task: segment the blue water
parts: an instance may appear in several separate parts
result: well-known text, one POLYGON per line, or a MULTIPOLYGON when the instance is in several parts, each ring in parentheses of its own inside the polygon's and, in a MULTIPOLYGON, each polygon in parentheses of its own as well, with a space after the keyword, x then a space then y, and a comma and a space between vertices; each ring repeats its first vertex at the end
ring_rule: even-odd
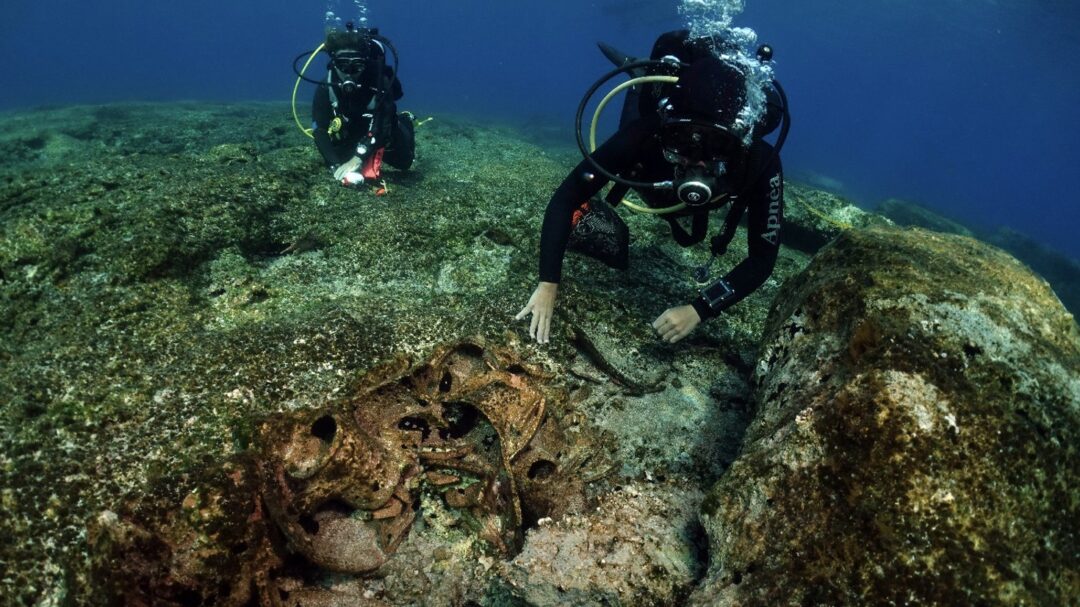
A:
MULTIPOLYGON (((856 2, 835 0, 747 0, 747 8, 734 24, 753 28, 777 50, 776 70, 791 100, 795 125, 783 158, 790 175, 832 181, 867 208, 888 197, 912 199, 978 226, 1008 225, 1080 260, 1080 239, 1074 236, 1080 215, 1073 179, 1080 156, 1080 69, 1080 3, 1062 0, 925 0, 856 2)), ((320 42, 327 3, 186 0, 174 3, 122 0, 95 3, 18 1, 5 5, 0 23, 0 48, 6 61, 0 69, 0 108, 129 100, 284 100, 292 88, 292 57, 320 42)), ((425 113, 458 113, 554 126, 554 135, 572 143, 572 116, 582 93, 608 66, 593 45, 599 39, 644 55, 658 33, 681 26, 674 0, 550 0, 534 3, 498 1, 368 0, 369 17, 400 49, 406 97, 402 106, 425 113)))

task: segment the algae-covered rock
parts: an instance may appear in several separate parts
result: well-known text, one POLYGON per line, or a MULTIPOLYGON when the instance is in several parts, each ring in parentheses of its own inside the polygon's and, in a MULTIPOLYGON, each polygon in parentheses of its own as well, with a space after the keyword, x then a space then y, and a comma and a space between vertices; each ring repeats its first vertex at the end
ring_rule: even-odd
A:
POLYGON ((1005 250, 1028 266, 1048 281, 1067 309, 1075 315, 1080 314, 1080 262, 1055 251, 1031 237, 1011 229, 1002 227, 989 233, 981 235, 982 239, 1005 250))
POLYGON ((604 497, 595 512, 545 524, 531 531, 525 549, 510 562, 499 565, 498 586, 492 597, 504 595, 518 599, 518 604, 539 607, 568 605, 589 606, 653 606, 679 604, 696 580, 700 566, 697 527, 694 515, 702 494, 669 486, 632 483, 604 497))
POLYGON ((891 199, 879 205, 876 211, 900 225, 920 227, 938 232, 972 236, 1005 250, 1048 281, 1066 308, 1075 315, 1080 313, 1080 263, 1050 248, 1033 238, 1010 228, 1002 227, 992 230, 979 230, 975 232, 961 224, 925 207, 906 201, 891 199))
POLYGON ((921 205, 909 201, 897 199, 890 199, 883 202, 876 208, 875 212, 886 217, 901 226, 910 227, 918 227, 938 232, 966 236, 974 236, 971 230, 959 223, 921 205))
POLYGON ((888 220, 862 210, 853 203, 833 193, 785 180, 785 196, 784 223, 782 235, 783 245, 807 252, 813 253, 848 229, 855 227, 863 227, 889 224, 888 220))
POLYGON ((691 601, 696 605, 879 604, 1063 605, 1075 602, 1080 581, 1080 505, 1077 443, 1080 439, 1080 332, 1047 285, 1006 254, 967 238, 916 230, 851 230, 822 251, 802 275, 786 284, 771 313, 755 378, 757 412, 746 436, 741 455, 705 500, 701 514, 710 538, 710 571, 691 601))
POLYGON ((735 458, 741 437, 749 420, 748 407, 752 392, 746 379, 734 368, 725 365, 719 352, 692 350, 674 355, 673 376, 662 390, 641 395, 627 394, 614 398, 604 392, 587 386, 579 392, 588 394, 581 406, 590 411, 595 424, 617 436, 614 456, 625 476, 645 479, 677 476, 692 477, 705 486, 719 478, 735 458))

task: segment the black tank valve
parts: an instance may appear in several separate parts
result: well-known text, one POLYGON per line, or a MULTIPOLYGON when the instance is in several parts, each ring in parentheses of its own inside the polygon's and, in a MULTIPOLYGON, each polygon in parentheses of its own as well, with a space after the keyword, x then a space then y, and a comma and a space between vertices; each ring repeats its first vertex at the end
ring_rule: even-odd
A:
POLYGON ((773 60, 774 51, 771 45, 765 44, 760 46, 757 50, 757 56, 759 60, 767 62, 773 60))

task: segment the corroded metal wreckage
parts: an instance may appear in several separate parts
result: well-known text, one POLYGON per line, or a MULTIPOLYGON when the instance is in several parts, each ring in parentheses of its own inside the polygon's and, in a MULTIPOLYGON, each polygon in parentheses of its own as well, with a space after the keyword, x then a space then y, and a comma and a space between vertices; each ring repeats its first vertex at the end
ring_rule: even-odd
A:
POLYGON ((539 519, 584 511, 587 505, 586 487, 611 469, 600 447, 601 438, 577 414, 561 411, 562 391, 546 386, 553 379, 509 351, 472 342, 443 346, 423 365, 398 360, 367 375, 350 399, 332 408, 273 417, 261 423, 251 452, 208 473, 193 492, 168 498, 141 496, 91 523, 90 538, 96 582, 111 602, 128 605, 253 605, 276 606, 335 604, 304 584, 323 575, 374 576, 406 538, 422 507, 421 495, 441 497, 440 507, 456 512, 488 553, 508 558, 521 549, 524 528, 539 519))

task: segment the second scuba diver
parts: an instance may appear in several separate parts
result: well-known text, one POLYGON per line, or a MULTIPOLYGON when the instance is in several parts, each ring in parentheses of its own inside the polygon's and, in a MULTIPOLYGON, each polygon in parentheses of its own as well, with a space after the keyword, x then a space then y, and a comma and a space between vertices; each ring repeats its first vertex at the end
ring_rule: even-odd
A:
POLYGON ((313 102, 313 137, 316 145, 334 179, 346 187, 356 187, 365 183, 372 184, 380 178, 383 162, 400 170, 408 170, 414 159, 415 145, 413 117, 407 113, 398 114, 396 103, 404 94, 397 73, 397 56, 391 44, 374 29, 355 29, 350 22, 345 31, 332 31, 327 34, 325 49, 331 58, 327 71, 327 79, 316 91, 313 102), (394 53, 395 66, 387 66, 387 49, 394 53))
MULTIPOLYGON (((722 232, 711 240, 714 257, 725 251, 744 212, 748 211, 748 257, 724 275, 708 284, 692 302, 668 308, 651 324, 661 338, 672 344, 682 339, 703 321, 719 315, 762 285, 771 274, 778 254, 783 213, 783 176, 778 152, 790 123, 782 90, 775 82, 766 83, 761 92, 765 101, 759 118, 751 124, 746 121, 749 96, 747 66, 719 58, 728 47, 719 38, 691 38, 686 30, 664 34, 656 41, 649 62, 636 62, 602 46, 603 51, 620 67, 596 84, 583 102, 578 114, 578 137, 585 159, 569 174, 551 197, 544 217, 540 243, 539 284, 517 319, 531 315, 530 335, 542 344, 548 342, 565 252, 569 246, 621 270, 628 265, 628 237, 626 226, 603 200, 592 200, 610 180, 616 182, 607 201, 616 206, 631 187, 646 203, 645 211, 668 220, 674 240, 685 247, 702 242, 707 235, 709 212, 727 206, 729 210, 722 232), (628 95, 618 131, 591 154, 581 141, 581 115, 590 96, 609 78, 624 72, 638 77, 644 73, 668 75, 666 83, 641 85, 628 95), (761 138, 784 123, 776 148, 761 138), (690 221, 688 232, 678 220, 690 221)), ((757 52, 762 60, 771 59, 771 48, 763 47, 757 52)), ((698 282, 707 283, 707 266, 699 268, 698 282)))

